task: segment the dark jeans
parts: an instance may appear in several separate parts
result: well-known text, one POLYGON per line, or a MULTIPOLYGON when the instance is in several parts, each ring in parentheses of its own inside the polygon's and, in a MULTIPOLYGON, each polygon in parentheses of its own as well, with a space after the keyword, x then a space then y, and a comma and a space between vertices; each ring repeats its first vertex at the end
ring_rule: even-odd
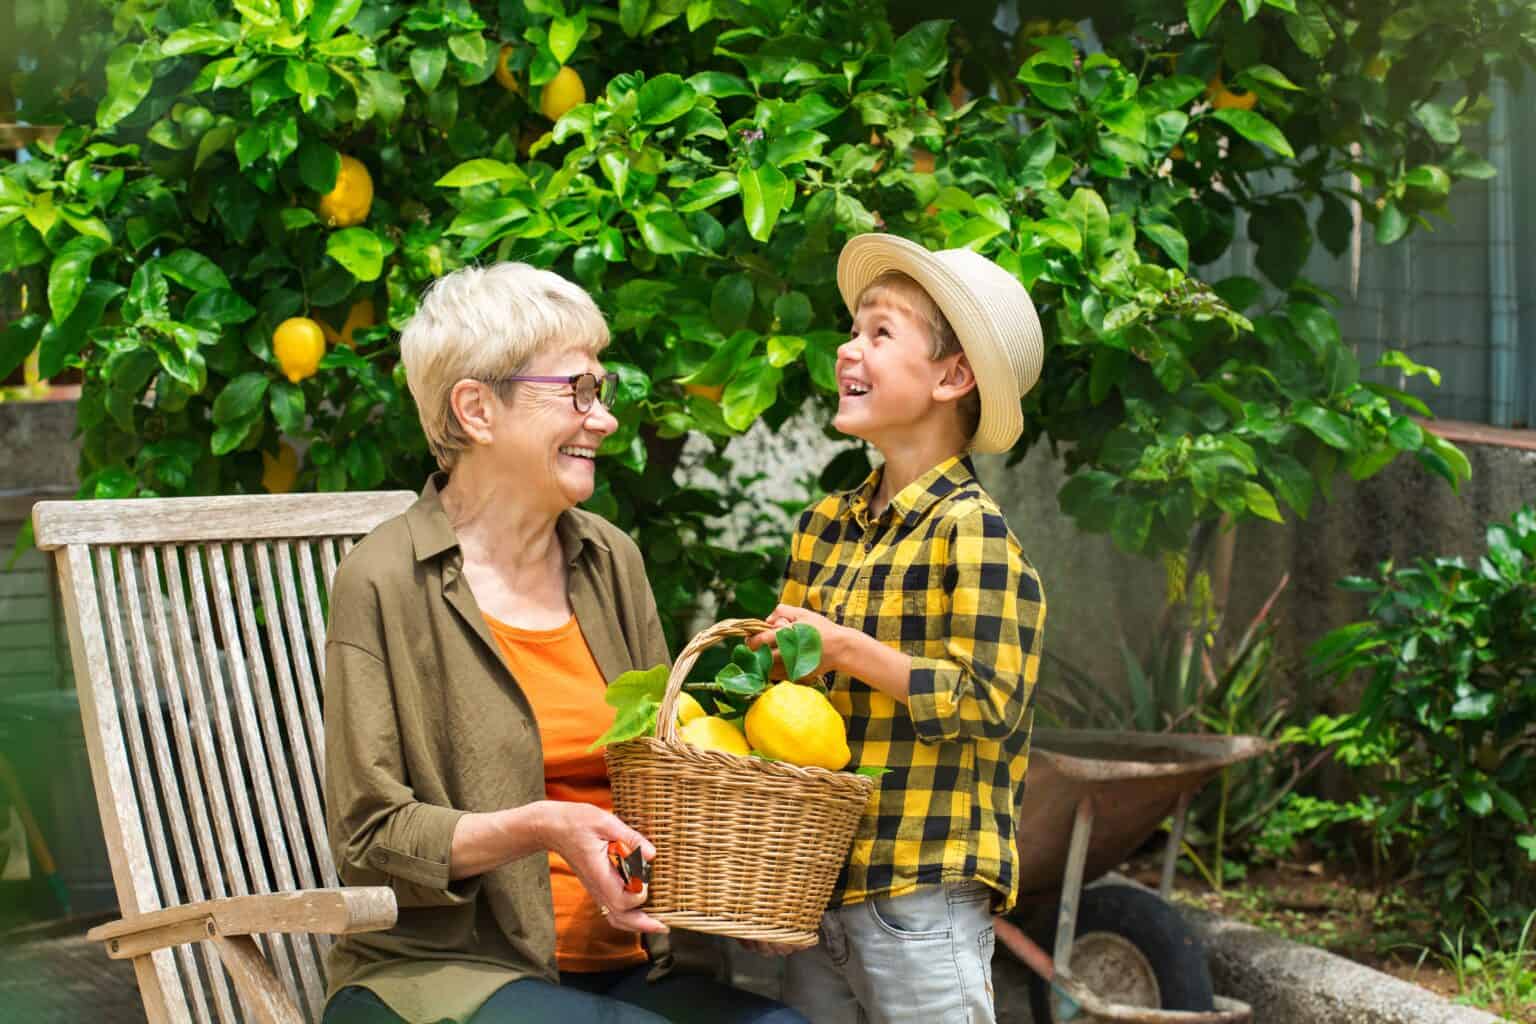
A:
MULTIPOLYGON (((801 1014, 778 1003, 697 975, 673 974, 651 984, 645 980, 648 964, 631 969, 605 972, 563 974, 559 986, 537 979, 523 979, 500 987, 472 1018, 468 1024, 667 1024, 808 1024, 801 1014)), ((321 1024, 402 1024, 402 1020, 370 991, 357 985, 341 989, 327 1005, 321 1024)))

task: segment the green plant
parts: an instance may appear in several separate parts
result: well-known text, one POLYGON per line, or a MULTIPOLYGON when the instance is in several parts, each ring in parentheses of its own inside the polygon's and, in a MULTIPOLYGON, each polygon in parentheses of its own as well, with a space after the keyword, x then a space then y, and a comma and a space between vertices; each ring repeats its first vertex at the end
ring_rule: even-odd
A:
MULTIPOLYGON (((1252 842, 1255 854, 1273 861, 1288 859, 1296 853, 1302 840, 1308 840, 1325 849, 1338 849, 1338 843, 1330 840, 1329 833, 1341 826, 1358 826, 1370 831, 1381 821, 1385 807, 1379 799, 1366 795, 1344 803, 1292 792, 1286 794, 1285 799, 1265 817, 1252 842)), ((1384 847, 1391 837, 1378 837, 1372 849, 1384 847)))
POLYGON ((1369 619, 1336 629, 1317 643, 1311 653, 1319 668, 1340 685, 1360 676, 1367 685, 1351 723, 1363 739, 1380 745, 1393 773, 1381 783, 1391 798, 1383 820, 1412 830, 1414 869, 1444 923, 1478 936, 1491 928, 1510 932, 1536 908, 1536 835, 1528 809, 1536 800, 1536 771, 1531 724, 1536 716, 1536 513, 1527 505, 1509 520, 1488 527, 1486 552, 1474 568, 1458 558, 1422 560, 1407 568, 1384 564, 1377 579, 1347 578, 1340 586, 1370 595, 1369 619), (1493 910, 1474 920, 1466 910, 1473 903, 1493 910))
MULTIPOLYGON (((1532 60, 1530 11, 1489 0, 1423 0, 1390 10, 1333 0, 1146 0, 1045 11, 1089 20, 1103 52, 1085 52, 1086 32, 1013 40, 991 28, 996 4, 965 0, 946 9, 956 21, 921 21, 868 3, 711 0, 502 0, 148 0, 136 4, 23 2, 14 44, 29 56, 13 87, 28 120, 62 128, 20 162, 0 164, 0 302, 24 310, 0 337, 0 374, 37 349, 43 375, 81 369, 82 495, 100 497, 258 491, 264 454, 287 442, 302 452, 298 488, 416 486, 430 466, 391 343, 426 281, 472 261, 513 257, 552 267, 589 287, 610 317, 623 399, 594 508, 637 535, 674 645, 703 601, 731 614, 767 612, 781 563, 773 551, 731 551, 710 541, 720 492, 675 482, 683 437, 704 434, 718 449, 760 419, 775 429, 810 400, 828 404, 842 312, 832 266, 847 235, 882 227, 938 245, 978 247, 1029 284, 1048 327, 1046 376, 1029 400, 1026 440, 1069 443, 1062 505, 1086 530, 1107 531, 1129 552, 1185 551, 1199 523, 1308 511, 1339 469, 1366 477, 1405 451, 1456 483, 1467 474, 1460 452, 1416 425, 1417 400, 1362 380, 1321 294, 1296 275, 1314 239, 1341 251, 1355 202, 1388 243, 1442 209, 1453 183, 1492 172, 1461 140, 1462 127, 1485 116, 1488 77, 1532 60), (294 383, 276 373, 270 335, 290 315, 312 315, 332 328, 362 298, 372 299, 382 322, 329 349, 314 375, 294 383), (314 214, 318 198, 334 187, 345 155, 368 167, 376 190, 363 222, 333 229, 314 214), (1200 285, 1197 271, 1230 247, 1238 211, 1246 212, 1272 292, 1248 277, 1200 285), (544 87, 576 73, 588 98, 551 125, 540 116, 544 87), (1254 109, 1216 109, 1205 85, 1215 74, 1256 94, 1254 109)), ((1403 372, 1431 372, 1393 353, 1403 372)))
MULTIPOLYGON (((1499 1008, 1507 1015, 1522 1010, 1536 1009, 1536 946, 1531 945, 1536 938, 1536 911, 1526 917, 1512 946, 1497 939, 1499 927, 1490 927, 1489 934, 1495 936, 1486 943, 1469 939, 1465 929, 1459 929, 1454 936, 1444 932, 1440 934, 1441 949, 1429 952, 1455 974, 1460 992, 1455 1001, 1474 1005, 1499 1008)), ((1490 926, 1499 923, 1489 919, 1490 926)))

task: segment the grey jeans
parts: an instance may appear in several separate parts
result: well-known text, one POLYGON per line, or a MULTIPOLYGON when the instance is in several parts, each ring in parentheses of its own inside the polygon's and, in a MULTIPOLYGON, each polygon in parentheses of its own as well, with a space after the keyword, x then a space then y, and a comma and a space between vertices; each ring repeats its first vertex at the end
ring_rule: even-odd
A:
POLYGON ((991 907, 993 890, 977 882, 924 887, 895 898, 880 897, 828 910, 821 920, 819 945, 788 957, 782 998, 816 1024, 995 1024, 991 967, 994 942, 991 907))

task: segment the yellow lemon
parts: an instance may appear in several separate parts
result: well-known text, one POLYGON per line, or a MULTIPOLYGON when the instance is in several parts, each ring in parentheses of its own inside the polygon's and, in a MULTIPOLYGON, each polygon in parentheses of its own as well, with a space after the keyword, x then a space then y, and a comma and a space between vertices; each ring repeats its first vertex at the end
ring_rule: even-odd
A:
POLYGON ((350 348, 355 346, 354 331, 374 326, 378 322, 372 298, 363 298, 355 302, 349 309, 340 331, 325 320, 317 320, 326 342, 330 345, 344 345, 350 348))
POLYGON ((1023 21, 1016 33, 1013 41, 1016 59, 1023 61, 1029 59, 1039 48, 1033 40, 1052 34, 1052 24, 1049 19, 1033 18, 1023 21))
POLYGON ((915 145, 911 150, 914 173, 933 173, 935 169, 935 157, 933 153, 925 148, 915 145))
POLYGON ((1252 92, 1236 92, 1228 88, 1218 74, 1208 81, 1206 94, 1215 109, 1220 110, 1227 109, 1250 110, 1257 104, 1257 95, 1252 92))
POLYGON ((953 67, 951 74, 951 82, 948 97, 952 105, 957 108, 963 105, 969 99, 970 93, 961 80, 963 61, 957 60, 953 67))
POLYGON ((500 49, 499 55, 495 72, 495 78, 505 90, 518 94, 523 94, 523 86, 509 66, 509 61, 515 52, 515 47, 510 44, 503 44, 500 49))
POLYGON ((746 734, 753 748, 770 757, 804 766, 815 766, 833 770, 842 769, 849 761, 850 755, 843 718, 819 690, 803 684, 784 682, 770 687, 753 703, 746 716, 746 734))
POLYGON ((684 692, 679 695, 677 705, 679 722, 685 725, 705 715, 705 711, 701 704, 691 694, 684 692))
POLYGON ((378 322, 373 300, 365 297, 354 303, 349 311, 340 333, 340 342, 348 347, 355 347, 354 331, 374 326, 378 322))
POLYGON ((717 716, 704 715, 688 722, 681 728, 680 735, 683 740, 699 748, 746 756, 751 752, 748 742, 739 729, 724 719, 717 716))
POLYGON ((333 189, 321 197, 316 209, 322 221, 329 227, 352 227, 366 220, 370 210, 374 192, 371 176, 365 165, 354 157, 342 155, 341 166, 333 189))
POLYGON ((540 102, 540 112, 551 121, 556 121, 568 111, 574 107, 585 102, 587 98, 585 87, 579 75, 569 67, 562 67, 555 77, 544 86, 540 102))
POLYGON ((325 338, 319 323, 307 317, 294 317, 285 320, 273 334, 273 353, 284 375, 294 384, 314 375, 325 350, 325 338))
POLYGON ((266 451, 262 452, 263 467, 262 486, 270 493, 286 493, 292 491, 296 481, 298 470, 298 455, 295 449, 284 441, 280 446, 276 457, 266 451))
POLYGON ((717 403, 721 400, 724 390, 724 385, 713 385, 687 384, 683 388, 687 394, 694 395, 717 403))

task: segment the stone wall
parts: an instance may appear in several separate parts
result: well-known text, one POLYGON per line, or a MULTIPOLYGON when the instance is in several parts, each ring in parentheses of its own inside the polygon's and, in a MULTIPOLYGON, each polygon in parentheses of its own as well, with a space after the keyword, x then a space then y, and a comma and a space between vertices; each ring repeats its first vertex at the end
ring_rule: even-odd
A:
POLYGON ((75 402, 0 403, 0 696, 70 687, 69 661, 50 558, 34 549, 12 559, 16 538, 36 499, 74 495, 78 445, 72 437, 75 431, 75 402))
MULTIPOLYGON (((1295 674, 1308 646, 1324 633, 1363 614, 1366 601, 1333 585, 1342 576, 1373 573, 1384 559, 1402 563, 1420 557, 1458 554, 1474 564, 1483 551, 1483 534, 1490 521, 1507 520, 1522 503, 1536 503, 1536 452, 1501 444, 1459 442, 1474 468, 1460 495, 1412 459, 1400 459, 1377 477, 1357 484, 1342 477, 1336 484, 1332 503, 1315 505, 1310 520, 1283 524, 1244 522, 1236 538, 1227 622, 1240 628, 1255 614, 1286 572, 1291 581, 1278 604, 1281 664, 1295 674)), ((1155 626, 1165 589, 1161 566, 1120 553, 1104 535, 1080 535, 1057 506, 1055 495, 1064 479, 1059 465, 1041 448, 1013 468, 1004 467, 1001 457, 980 460, 981 478, 1003 506, 1029 557, 1041 573, 1049 602, 1046 643, 1053 660, 1062 659, 1109 685, 1124 685, 1121 637, 1139 649, 1155 626)), ((1042 680, 1049 686, 1061 670, 1048 662, 1042 680)))

